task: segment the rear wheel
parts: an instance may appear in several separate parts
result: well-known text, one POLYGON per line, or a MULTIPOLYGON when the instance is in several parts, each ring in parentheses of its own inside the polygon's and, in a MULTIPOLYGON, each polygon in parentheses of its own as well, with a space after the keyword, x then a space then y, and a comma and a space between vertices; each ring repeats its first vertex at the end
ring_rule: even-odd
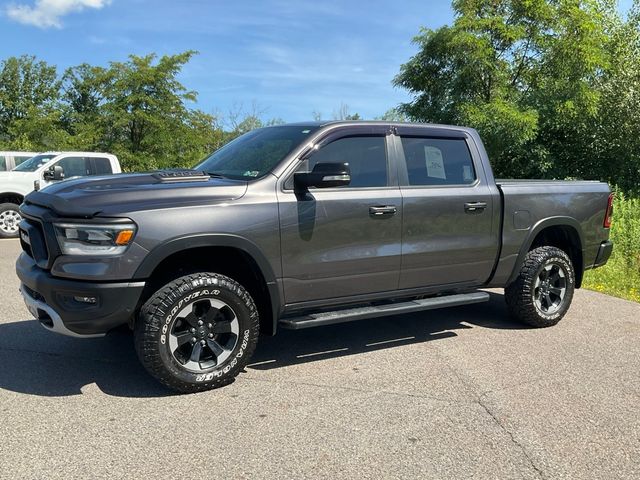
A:
POLYGON ((565 252, 555 247, 545 246, 530 251, 526 256, 516 280, 505 288, 505 299, 511 316, 522 322, 535 327, 545 327, 552 326, 558 323, 566 313, 571 303, 575 287, 575 274, 571 261, 565 252))
POLYGON ((213 273, 200 273, 182 277, 166 285, 155 293, 142 307, 135 330, 136 349, 141 362, 154 377, 170 388, 181 392, 188 393, 216 388, 230 383, 248 363, 255 349, 259 332, 259 320, 256 307, 250 295, 240 284, 225 276, 213 273))
POLYGON ((0 206, 0 238, 18 238, 18 225, 22 219, 19 211, 19 207, 17 204, 9 203, 2 203, 0 206))

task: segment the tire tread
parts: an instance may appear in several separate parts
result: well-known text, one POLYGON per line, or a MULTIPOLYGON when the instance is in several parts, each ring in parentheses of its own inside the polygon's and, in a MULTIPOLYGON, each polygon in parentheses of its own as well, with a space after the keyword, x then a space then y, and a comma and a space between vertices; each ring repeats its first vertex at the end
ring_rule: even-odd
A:
MULTIPOLYGON (((8 210, 14 210, 19 212, 19 205, 15 204, 11 202, 2 202, 4 203, 0 203, 0 212, 2 212, 8 210)), ((19 236, 19 231, 16 231, 16 232, 12 234, 6 233, 1 230, 0 231, 0 238, 18 238, 19 236)))
POLYGON ((556 247, 548 246, 542 246, 528 252, 517 277, 512 283, 505 288, 505 299, 510 315, 515 319, 530 326, 538 328, 550 327, 558 323, 566 313, 571 303, 575 281, 575 276, 570 258, 564 251, 556 247), (540 315, 535 307, 531 293, 537 272, 546 261, 554 257, 562 258, 571 268, 569 274, 571 278, 571 289, 567 288, 565 304, 561 313, 557 318, 550 319, 540 315))
POLYGON ((221 274, 204 272, 184 276, 169 283, 153 294, 141 309, 134 330, 136 352, 141 363, 150 374, 167 387, 183 393, 193 393, 221 387, 232 382, 239 372, 243 370, 250 359, 257 345, 259 326, 259 317, 257 308, 251 296, 238 282, 221 274), (250 312, 250 329, 252 333, 249 337, 249 341, 243 356, 229 373, 206 382, 192 383, 181 381, 175 378, 167 368, 162 360, 158 347, 158 334, 161 328, 161 322, 169 309, 172 300, 177 300, 196 283, 212 277, 218 280, 216 288, 226 289, 240 298, 250 312))

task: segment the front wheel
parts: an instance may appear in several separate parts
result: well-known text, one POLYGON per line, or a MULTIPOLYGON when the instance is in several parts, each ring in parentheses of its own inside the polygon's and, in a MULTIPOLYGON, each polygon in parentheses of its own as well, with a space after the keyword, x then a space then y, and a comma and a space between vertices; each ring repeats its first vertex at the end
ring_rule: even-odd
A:
POLYGON ((152 295, 142 308, 135 329, 135 344, 139 359, 152 376, 171 389, 185 393, 189 393, 221 387, 231 382, 248 363, 255 349, 259 333, 259 318, 256 306, 250 295, 240 284, 225 276, 213 273, 200 273, 182 277, 169 283, 152 295))
POLYGON ((18 225, 22 218, 20 214, 18 205, 11 203, 2 203, 0 206, 0 238, 18 238, 18 225))
POLYGON ((510 315, 520 321, 534 327, 548 327, 557 324, 566 313, 571 303, 575 287, 575 275, 572 263, 567 254, 558 248, 549 246, 543 246, 528 252, 515 281, 505 288, 505 298, 510 315))

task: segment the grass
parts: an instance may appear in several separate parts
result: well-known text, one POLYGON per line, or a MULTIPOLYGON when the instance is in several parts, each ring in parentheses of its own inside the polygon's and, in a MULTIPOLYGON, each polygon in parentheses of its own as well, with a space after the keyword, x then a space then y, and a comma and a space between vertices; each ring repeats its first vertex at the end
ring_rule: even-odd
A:
POLYGON ((613 255, 605 266, 585 272, 583 287, 633 301, 640 302, 640 198, 629 199, 617 193, 614 205, 614 214, 610 237, 614 243, 613 255))

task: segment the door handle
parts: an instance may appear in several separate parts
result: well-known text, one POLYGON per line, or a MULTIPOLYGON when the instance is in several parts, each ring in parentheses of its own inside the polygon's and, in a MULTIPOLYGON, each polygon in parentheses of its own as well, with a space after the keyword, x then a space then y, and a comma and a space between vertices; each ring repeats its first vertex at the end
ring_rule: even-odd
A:
POLYGON ((398 212, 396 206, 392 205, 385 206, 369 206, 369 214, 372 216, 389 216, 393 215, 398 212))
POLYGON ((469 202, 464 204, 465 213, 466 212, 471 213, 484 211, 483 210, 487 207, 487 202, 469 202))

